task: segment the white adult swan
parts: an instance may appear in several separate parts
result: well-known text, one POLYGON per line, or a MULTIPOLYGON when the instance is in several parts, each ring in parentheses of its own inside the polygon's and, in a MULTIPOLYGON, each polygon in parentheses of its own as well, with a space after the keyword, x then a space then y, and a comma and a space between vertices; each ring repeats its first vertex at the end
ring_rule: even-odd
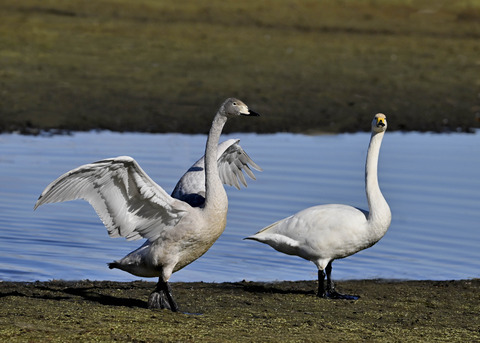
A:
MULTIPOLYGON (((258 116, 241 101, 230 97, 220 107, 214 118, 207 140, 204 159, 205 173, 193 173, 202 167, 203 161, 199 160, 180 181, 174 192, 181 200, 171 197, 145 173, 134 159, 124 156, 100 161, 82 166, 66 173, 50 184, 39 197, 34 209, 43 204, 72 200, 81 198, 87 200, 94 208, 106 227, 111 237, 124 237, 128 240, 143 238, 148 239, 143 245, 120 260, 109 263, 110 268, 118 268, 140 277, 160 277, 157 286, 148 299, 148 308, 166 308, 177 312, 178 307, 172 296, 168 281, 172 273, 181 269, 203 255, 213 244, 225 229, 228 204, 227 196, 219 175, 217 156, 217 147, 222 130, 228 118, 239 116, 258 116), (203 176, 203 184, 198 185, 191 181, 203 176), (194 199, 193 206, 184 200, 194 199), (203 194, 193 194, 196 190, 203 194)), ((244 162, 252 162, 245 153, 239 152, 238 143, 234 142, 224 149, 232 149, 242 162, 229 155, 220 157, 233 162, 232 169, 244 167, 248 168, 244 162)), ((230 182, 242 172, 237 170, 231 175, 224 164, 220 169, 230 182)), ((242 173, 241 181, 244 182, 242 173)))
POLYGON ((391 214, 390 209, 379 188, 377 173, 379 152, 382 140, 387 127, 386 116, 380 113, 374 116, 372 124, 372 133, 366 159, 365 174, 366 194, 370 211, 361 210, 347 205, 335 204, 321 205, 308 208, 268 226, 252 236, 246 238, 264 243, 283 253, 299 256, 314 263, 318 269, 318 297, 329 298, 357 299, 359 297, 341 294, 335 291, 334 284, 331 278, 332 260, 343 258, 374 245, 384 236, 391 222, 391 214), (324 286, 325 270, 327 278, 327 287, 324 286))

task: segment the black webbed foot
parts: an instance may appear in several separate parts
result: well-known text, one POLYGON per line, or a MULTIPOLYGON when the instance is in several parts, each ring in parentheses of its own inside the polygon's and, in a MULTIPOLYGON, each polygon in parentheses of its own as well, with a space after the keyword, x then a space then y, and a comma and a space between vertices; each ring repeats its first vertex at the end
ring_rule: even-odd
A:
POLYGON ((331 260, 326 267, 326 273, 322 270, 318 270, 318 291, 317 296, 321 298, 330 299, 358 300, 361 297, 354 295, 349 295, 340 293, 335 290, 335 286, 333 281, 331 278, 332 264, 331 260), (326 289, 324 283, 325 274, 327 277, 327 284, 326 289))
POLYGON ((155 291, 150 294, 148 301, 148 308, 151 309, 166 309, 170 310, 174 312, 178 311, 178 307, 174 301, 173 300, 173 304, 169 304, 171 303, 166 299, 168 299, 164 292, 160 291, 161 292, 155 291))
POLYGON ((167 309, 173 312, 178 312, 178 306, 173 298, 171 293, 171 289, 168 283, 164 281, 160 279, 155 289, 150 295, 148 301, 148 309, 167 309))

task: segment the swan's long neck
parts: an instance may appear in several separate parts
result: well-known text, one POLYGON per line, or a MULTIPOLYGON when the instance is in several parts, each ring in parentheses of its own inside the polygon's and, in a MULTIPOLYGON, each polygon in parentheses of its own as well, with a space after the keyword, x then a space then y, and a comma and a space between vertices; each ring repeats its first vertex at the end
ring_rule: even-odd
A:
POLYGON ((388 205, 380 190, 378 180, 378 161, 380 148, 384 134, 384 132, 377 133, 373 132, 368 149, 365 170, 365 178, 366 192, 369 208, 369 213, 368 220, 370 227, 383 236, 390 224, 391 220, 391 213, 388 205))
POLYGON ((205 183, 206 187, 205 202, 205 208, 221 208, 228 206, 226 196, 225 190, 219 176, 217 160, 217 150, 220 137, 223 128, 227 120, 226 117, 217 113, 213 121, 207 140, 205 154, 205 183))

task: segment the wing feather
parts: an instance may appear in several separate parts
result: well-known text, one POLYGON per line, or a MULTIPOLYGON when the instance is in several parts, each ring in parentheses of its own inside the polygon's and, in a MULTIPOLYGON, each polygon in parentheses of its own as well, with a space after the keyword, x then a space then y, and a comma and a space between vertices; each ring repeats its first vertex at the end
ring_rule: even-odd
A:
MULTIPOLYGON (((238 139, 230 139, 218 145, 217 153, 219 176, 223 183, 230 186, 234 186, 240 190, 240 183, 247 187, 247 183, 243 171, 249 177, 254 180, 256 179, 254 174, 251 169, 250 166, 256 170, 263 171, 247 154, 240 145, 238 139)), ((204 203, 205 187, 204 157, 202 157, 184 174, 177 184, 172 194, 173 197, 187 202, 192 206, 200 206, 204 203)))
POLYGON ((163 230, 173 228, 189 209, 189 205, 170 196, 148 176, 133 158, 126 156, 121 156, 92 163, 81 166, 66 173, 54 181, 43 191, 35 205, 35 209, 42 204, 66 201, 78 199, 84 199, 90 203, 106 227, 110 237, 125 237, 128 241, 141 238, 154 239, 158 238, 163 230))

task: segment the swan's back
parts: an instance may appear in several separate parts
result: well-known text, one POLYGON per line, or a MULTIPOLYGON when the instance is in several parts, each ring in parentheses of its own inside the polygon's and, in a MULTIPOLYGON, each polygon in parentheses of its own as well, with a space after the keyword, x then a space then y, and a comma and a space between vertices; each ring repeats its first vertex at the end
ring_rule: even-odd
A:
POLYGON ((367 228, 367 221, 368 213, 364 211, 351 206, 339 204, 329 204, 310 207, 266 227, 254 235, 247 238, 268 244, 278 251, 292 255, 297 255, 311 261, 326 258, 334 259, 346 257, 373 244, 367 228))

